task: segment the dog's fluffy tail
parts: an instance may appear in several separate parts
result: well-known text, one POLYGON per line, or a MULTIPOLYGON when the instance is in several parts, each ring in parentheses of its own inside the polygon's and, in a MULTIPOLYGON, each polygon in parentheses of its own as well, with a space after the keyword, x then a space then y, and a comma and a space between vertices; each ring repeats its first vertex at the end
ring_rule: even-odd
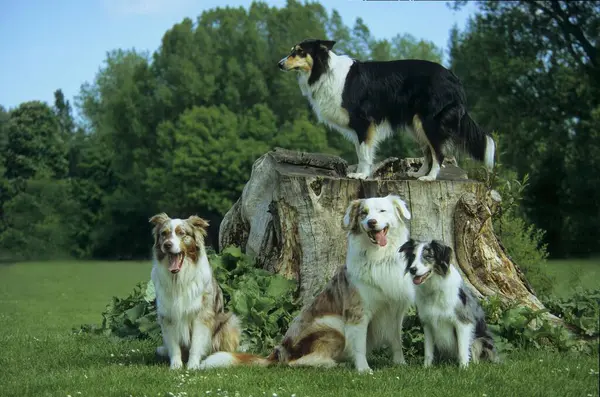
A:
POLYGON ((493 337, 485 321, 484 317, 480 317, 476 323, 475 334, 476 338, 473 342, 471 349, 471 356, 475 362, 485 361, 497 363, 500 359, 494 343, 493 337))
POLYGON ((484 132, 470 116, 466 111, 460 119, 460 125, 459 138, 462 142, 466 151, 475 159, 484 163, 490 172, 494 167, 495 149, 495 143, 492 137, 488 134, 484 132))
POLYGON ((200 364, 201 368, 202 369, 221 368, 245 365, 266 366, 273 364, 271 359, 250 354, 219 351, 209 356, 200 364))

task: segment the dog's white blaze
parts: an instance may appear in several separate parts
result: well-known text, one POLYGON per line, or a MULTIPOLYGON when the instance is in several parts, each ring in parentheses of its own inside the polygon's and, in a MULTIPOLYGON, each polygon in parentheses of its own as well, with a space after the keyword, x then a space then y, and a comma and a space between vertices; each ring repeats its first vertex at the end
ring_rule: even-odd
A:
POLYGON ((356 143, 358 139, 355 132, 348 128, 349 118, 348 112, 342 108, 342 95, 347 74, 354 61, 347 56, 343 55, 338 56, 333 52, 329 50, 329 72, 322 75, 316 82, 311 85, 308 84, 309 73, 298 73, 298 81, 302 94, 307 97, 318 119, 326 125, 339 131, 349 140, 356 143))
POLYGON ((415 258, 413 262, 410 267, 416 269, 414 276, 422 276, 432 269, 424 264, 421 259, 422 259, 422 253, 425 246, 424 244, 419 244, 416 248, 414 252, 415 258))
POLYGON ((492 169, 494 165, 495 146, 495 142, 494 141, 490 136, 486 136, 486 147, 484 157, 484 163, 488 169, 492 169))
POLYGON ((168 253, 175 254, 179 254, 181 251, 181 241, 180 237, 176 233, 176 227, 183 224, 183 220, 179 219, 171 219, 169 223, 170 224, 171 232, 168 239, 172 243, 172 247, 168 251, 168 253))

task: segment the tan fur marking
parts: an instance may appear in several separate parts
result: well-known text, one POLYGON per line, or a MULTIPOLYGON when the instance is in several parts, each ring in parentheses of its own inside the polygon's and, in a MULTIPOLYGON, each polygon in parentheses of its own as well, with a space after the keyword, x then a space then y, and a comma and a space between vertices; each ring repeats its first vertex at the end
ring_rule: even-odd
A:
POLYGON ((373 143, 373 141, 376 135, 376 128, 375 123, 371 123, 368 128, 367 131, 366 139, 365 141, 367 145, 372 145, 373 143))
POLYGON ((421 146, 430 146, 429 141, 425 132, 423 128, 422 122, 420 117, 417 113, 413 116, 412 125, 416 139, 421 146))
POLYGON ((310 54, 306 54, 306 57, 293 56, 291 55, 287 57, 283 65, 286 70, 290 70, 295 68, 299 68, 309 73, 312 69, 313 63, 313 59, 310 54))
POLYGON ((342 221, 342 229, 347 231, 351 231, 355 233, 359 231, 358 227, 359 219, 360 214, 362 210, 362 200, 358 199, 352 201, 350 205, 351 209, 350 210, 350 222, 347 228, 344 224, 343 218, 342 221))
POLYGON ((300 359, 306 357, 304 365, 309 365, 312 361, 316 365, 329 359, 336 360, 342 356, 345 346, 345 336, 337 329, 332 327, 326 320, 330 316, 332 321, 338 321, 343 324, 357 323, 362 318, 364 311, 359 293, 349 280, 344 266, 337 271, 333 277, 309 305, 305 306, 288 329, 280 346, 276 347, 269 357, 269 360, 290 363, 300 359), (305 356, 315 354, 312 359, 305 356))

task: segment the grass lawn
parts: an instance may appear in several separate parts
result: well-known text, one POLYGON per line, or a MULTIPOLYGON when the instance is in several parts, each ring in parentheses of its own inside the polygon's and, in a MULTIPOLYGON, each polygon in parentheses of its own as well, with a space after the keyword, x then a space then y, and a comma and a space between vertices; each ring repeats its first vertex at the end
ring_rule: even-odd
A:
POLYGON ((586 289, 593 289, 600 288, 600 258, 584 259, 552 260, 547 262, 545 271, 551 276, 555 278, 555 285, 554 292, 557 296, 564 297, 568 296, 573 293, 574 289, 580 287, 586 289))
POLYGON ((327 370, 276 368, 239 368, 202 372, 172 371, 164 364, 156 364, 154 360, 154 345, 141 341, 113 341, 100 336, 72 335, 70 329, 85 323, 100 322, 100 313, 113 295, 125 296, 138 281, 148 279, 150 270, 149 263, 121 262, 48 262, 0 266, 0 317, 2 328, 0 335, 0 396, 250 396, 295 396, 299 397, 342 396, 532 396, 598 396, 598 357, 544 352, 518 352, 505 356, 503 364, 473 366, 464 371, 452 366, 441 366, 426 370, 420 367, 420 358, 404 368, 393 367, 383 359, 371 362, 376 372, 372 375, 359 375, 347 368, 327 370))

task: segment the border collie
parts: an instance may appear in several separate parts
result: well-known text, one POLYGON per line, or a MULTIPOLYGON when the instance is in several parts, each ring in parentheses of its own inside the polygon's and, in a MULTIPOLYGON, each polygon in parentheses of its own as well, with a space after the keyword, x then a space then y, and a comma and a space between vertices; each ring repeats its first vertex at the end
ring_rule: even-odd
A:
POLYGON ((414 300, 414 288, 409 275, 404 273, 405 263, 398 250, 408 240, 409 231, 405 223, 411 216, 405 202, 397 196, 389 196, 356 200, 351 202, 342 220, 342 227, 347 231, 348 247, 346 264, 338 269, 334 276, 312 302, 305 306, 291 324, 282 341, 267 358, 227 353, 217 353, 207 358, 202 365, 206 368, 222 367, 244 364, 268 365, 278 363, 294 366, 330 367, 350 359, 358 372, 372 372, 367 360, 367 354, 374 348, 385 345, 391 347, 395 364, 406 364, 402 347, 402 324, 406 312, 414 300))
POLYGON ((483 132, 466 111, 466 96, 462 85, 457 76, 439 64, 425 60, 359 61, 344 55, 337 55, 332 51, 335 41, 310 39, 301 42, 292 47, 290 54, 279 61, 278 66, 282 71, 297 71, 299 85, 303 95, 307 97, 319 120, 346 136, 355 145, 358 161, 356 173, 350 173, 347 177, 364 179, 372 176, 376 149, 379 143, 399 129, 409 130, 422 148, 425 160, 418 172, 409 172, 409 176, 424 181, 436 180, 446 154, 453 148, 460 148, 477 160, 483 162, 490 171, 494 165, 495 143, 490 135, 483 132))
POLYGON ((161 328, 164 345, 157 349, 157 355, 169 358, 171 369, 182 368, 184 357, 188 356, 187 369, 198 369, 202 358, 216 351, 235 351, 239 344, 241 332, 238 318, 232 313, 224 311, 222 291, 214 276, 206 254, 204 242, 208 222, 195 215, 184 220, 169 218, 167 214, 161 213, 149 218, 154 227, 152 232, 154 240, 151 278, 155 288, 158 319, 161 328))
POLYGON ((485 361, 497 362, 498 358, 492 337, 486 325, 484 312, 477 299, 463 281, 458 271, 450 262, 452 249, 440 241, 423 242, 411 239, 401 247, 400 252, 404 254, 407 264, 405 273, 410 273, 415 286, 415 301, 419 318, 424 330, 424 348, 425 352, 424 365, 429 367, 434 361, 434 347, 442 354, 458 360, 461 367, 467 367, 470 360, 474 362, 485 361))

